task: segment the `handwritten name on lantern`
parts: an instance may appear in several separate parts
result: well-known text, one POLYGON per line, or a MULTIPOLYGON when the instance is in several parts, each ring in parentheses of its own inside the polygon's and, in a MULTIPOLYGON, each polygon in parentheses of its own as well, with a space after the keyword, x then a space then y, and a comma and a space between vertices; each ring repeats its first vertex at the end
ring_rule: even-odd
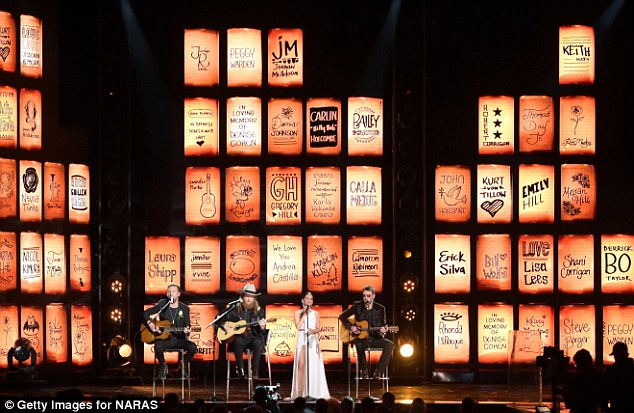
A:
POLYGON ((67 312, 63 304, 55 303, 46 305, 45 311, 46 329, 45 335, 46 339, 46 344, 45 348, 46 354, 46 361, 49 363, 65 363, 68 359, 68 327, 67 312))
POLYGON ((71 305, 71 318, 72 364, 78 366, 85 366, 92 364, 92 344, 93 340, 92 333, 92 310, 91 306, 85 305, 71 305))
POLYGON ((0 71, 13 73, 15 70, 17 47, 16 41, 15 22, 10 13, 2 11, 0 11, 0 71))
POLYGON ((339 322, 338 317, 342 310, 342 305, 321 305, 319 304, 314 306, 315 311, 319 312, 320 320, 319 345, 322 351, 322 356, 325 364, 341 364, 343 354, 341 342, 339 335, 339 322))
POLYGON ((541 151, 552 151, 554 144, 554 134, 555 118, 553 100, 551 96, 520 96, 519 103, 520 108, 519 121, 519 140, 520 152, 527 153, 541 151))
POLYGON ((225 273, 226 277, 225 281, 226 291, 236 291, 248 283, 252 283, 259 289, 261 276, 261 254, 259 237, 247 235, 230 235, 226 237, 226 259, 225 257, 226 268, 225 273))
POLYGON ((350 97, 348 100, 348 154, 354 156, 380 156, 383 152, 383 100, 379 98, 359 97, 350 97))
POLYGON ((89 224, 90 220, 90 173, 88 165, 78 164, 69 164, 69 192, 69 221, 72 223, 89 224))
POLYGON ((262 118, 261 109, 261 102, 260 98, 254 97, 236 97, 227 99, 227 134, 226 138, 227 146, 227 155, 252 156, 259 156, 261 153, 261 122, 262 118))
POLYGON ((518 242, 518 288, 521 293, 545 293, 552 292, 554 284, 553 278, 554 258, 554 243, 552 235, 526 235, 519 235, 518 242))
POLYGON ((258 222, 260 218, 260 168, 255 167, 230 167, 225 170, 225 219, 229 222, 258 222))
POLYGON ((351 225, 360 224, 380 224, 382 220, 382 170, 380 167, 358 166, 348 166, 347 171, 347 223, 351 225))
POLYGON ((471 261, 470 238, 468 235, 437 235, 435 237, 435 293, 468 293, 470 290, 471 261))
POLYGON ((465 364, 469 362, 470 343, 469 320, 469 313, 467 305, 455 304, 434 304, 434 363, 459 364, 465 364))
POLYGON ((4 232, 0 231, 0 292, 4 292, 16 290, 17 286, 17 256, 18 252, 17 247, 17 240, 15 232, 4 232))
POLYGON ((256 29, 242 28, 233 28, 227 30, 227 83, 229 87, 243 86, 260 87, 262 83, 262 61, 261 38, 261 31, 256 29))
POLYGON ((195 98, 186 98, 184 102, 184 150, 185 156, 214 156, 218 155, 218 101, 215 99, 197 97, 195 98))
POLYGON ((303 249, 302 244, 302 238, 298 236, 267 236, 267 292, 273 294, 300 294, 302 290, 302 278, 303 273, 302 262, 303 249))
POLYGON ((266 221, 267 225, 299 225, 301 222, 301 189, 302 185, 300 168, 294 167, 270 167, 266 169, 266 221))
POLYGON ((593 84, 595 75, 595 36, 593 27, 578 25, 572 25, 559 27, 559 84, 593 84))
POLYGON ((518 187, 519 209, 519 219, 520 223, 527 223, 531 222, 540 223, 550 223, 554 222, 554 194, 555 190, 554 171, 554 166, 550 165, 519 165, 519 183, 518 187))
POLYGON ((43 357, 44 353, 43 352, 45 344, 44 341, 44 335, 45 325, 43 315, 43 310, 41 307, 31 306, 22 306, 20 309, 20 315, 21 323, 20 336, 26 338, 31 342, 31 345, 36 352, 36 365, 40 365, 44 361, 43 357))
POLYGON ((499 155, 512 154, 514 151, 514 98, 507 96, 481 96, 479 99, 479 154, 501 154, 499 155))
POLYGON ((560 307, 559 323, 560 339, 560 347, 564 352, 564 356, 571 357, 579 350, 584 349, 588 350, 591 354, 595 354, 596 333, 595 330, 595 309, 593 305, 565 305, 560 307))
POLYGON ((302 86, 303 82, 303 33, 301 29, 295 28, 275 28, 268 31, 268 82, 270 86, 291 87, 302 86))
POLYGON ((558 287, 560 292, 574 294, 579 294, 592 293, 594 290, 594 239, 593 235, 571 234, 569 235, 560 235, 558 241, 558 287))
POLYGON ((186 29, 184 32, 184 84, 187 86, 216 86, 219 82, 219 39, 218 32, 214 30, 202 29, 186 29))
POLYGON ((361 292, 366 285, 370 285, 375 288, 376 294, 382 292, 383 278, 383 241, 381 237, 375 236, 353 236, 348 239, 348 291, 353 292, 361 292))
POLYGON ((42 291, 42 238, 41 234, 32 232, 22 232, 20 235, 20 266, 21 292, 25 293, 40 294, 42 291))
POLYGON ((596 115, 595 98, 590 96, 564 96, 560 98, 560 118, 559 122, 560 128, 560 154, 591 155, 595 154, 596 148, 596 115))
POLYGON ((191 293, 202 294, 214 294, 220 291, 220 241, 218 237, 198 236, 187 236, 185 239, 185 270, 184 289, 191 293))
POLYGON ((146 237, 145 242, 145 288, 146 294, 163 294, 166 290, 169 284, 174 283, 180 286, 180 239, 177 237, 164 237, 146 237))
POLYGON ((40 19, 29 15, 20 15, 20 71, 22 76, 37 78, 42 78, 43 53, 42 48, 42 23, 40 19))
POLYGON ((66 263, 65 240, 64 235, 48 233, 44 235, 44 255, 43 259, 44 275, 44 288, 46 294, 62 294, 66 292, 66 263))
POLYGON ((478 204, 477 217, 478 223, 510 223, 512 219, 512 184, 511 179, 510 166, 502 165, 478 165, 477 170, 477 206, 478 204))
POLYGON ((0 319, 3 321, 2 326, 2 340, 0 340, 0 354, 5 357, 0 357, 0 368, 8 368, 8 359, 6 355, 13 346, 13 343, 17 340, 20 335, 18 314, 18 310, 17 306, 11 305, 0 305, 0 319))
POLYGON ((218 309, 215 305, 206 303, 194 303, 189 304, 190 312, 190 318, 192 329, 188 339, 192 341, 197 345, 198 350, 194 356, 194 360, 203 361, 211 361, 218 358, 220 346, 214 344, 215 337, 214 334, 214 328, 206 328, 210 323, 214 321, 218 313, 218 309))
POLYGON ((308 167, 306 170, 306 195, 305 218, 307 223, 330 224, 338 224, 340 221, 340 206, 341 194, 340 171, 338 167, 308 167))
POLYGON ((185 177, 185 220, 188 225, 213 225, 220 223, 220 172, 218 168, 212 167, 187 167, 185 177))
POLYGON ((17 142, 18 120, 17 99, 17 93, 16 89, 8 86, 0 86, 0 147, 9 148, 17 148, 17 142))
POLYGON ((88 235, 78 234, 70 234, 69 253, 69 260, 70 283, 71 291, 77 291, 84 292, 91 291, 91 251, 90 238, 88 235))
POLYGON ((634 260, 634 236, 618 234, 616 235, 602 235, 601 240, 601 288, 603 293, 629 293, 634 292, 634 266, 632 265, 634 260))
POLYGON ((477 236, 476 251, 476 276, 477 288, 480 290, 486 290, 509 291, 511 288, 511 238, 509 234, 485 234, 477 236))
POLYGON ((307 237, 307 290, 316 292, 341 291, 342 285, 343 266, 342 247, 342 240, 340 236, 332 235, 316 235, 307 237))
POLYGON ((20 148, 27 150, 39 150, 42 146, 42 101, 41 92, 37 90, 25 89, 21 89, 19 98, 20 104, 20 112, 19 116, 20 122, 20 148))
POLYGON ((592 220, 595 218, 596 208, 596 186, 595 169, 593 165, 581 164, 563 164, 561 167, 561 221, 592 220))
MULTIPOLYGON (((540 352, 543 346, 554 346, 554 311, 552 307, 547 305, 525 304, 520 304, 518 316, 518 330, 525 332, 539 332, 541 340, 540 352)), ((523 362, 535 362, 535 356, 540 354, 531 356, 533 357, 523 362)))
POLYGON ((634 306, 618 305, 608 305, 603 308, 603 362, 609 364, 615 360, 610 354, 614 345, 618 342, 625 343, 630 349, 634 344, 634 306))
POLYGON ((303 105, 301 99, 291 98, 270 98, 268 104, 268 154, 291 155, 298 155, 302 153, 303 147, 303 105))
POLYGON ((334 155, 339 155, 341 148, 341 104, 340 100, 332 98, 309 98, 306 104, 306 125, 307 147, 307 154, 334 155))
POLYGON ((20 190, 19 205, 20 203, 20 220, 24 222, 40 222, 42 218, 42 191, 41 162, 20 160, 19 186, 20 190))
POLYGON ((478 361, 481 363, 506 363, 508 359, 509 337, 509 332, 513 330, 513 306, 506 304, 478 305, 478 361))
POLYGON ((435 212, 437 221, 452 222, 467 222, 470 218, 471 192, 471 177, 469 167, 465 166, 443 166, 437 165, 435 175, 435 212))
POLYGON ((43 201, 44 219, 49 220, 60 219, 64 219, 66 204, 65 195, 66 188, 65 175, 65 169, 64 165, 59 163, 44 162, 43 185, 43 201))
POLYGON ((17 213, 17 180, 16 161, 12 159, 8 159, 0 158, 0 218, 15 217, 17 213))

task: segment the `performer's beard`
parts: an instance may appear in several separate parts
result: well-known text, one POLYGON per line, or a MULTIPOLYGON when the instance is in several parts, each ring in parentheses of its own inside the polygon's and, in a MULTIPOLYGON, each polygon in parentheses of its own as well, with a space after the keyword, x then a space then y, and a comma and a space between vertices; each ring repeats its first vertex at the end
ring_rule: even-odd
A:
POLYGON ((256 304, 256 301, 251 301, 250 303, 244 302, 243 301, 242 305, 245 310, 253 310, 256 304))

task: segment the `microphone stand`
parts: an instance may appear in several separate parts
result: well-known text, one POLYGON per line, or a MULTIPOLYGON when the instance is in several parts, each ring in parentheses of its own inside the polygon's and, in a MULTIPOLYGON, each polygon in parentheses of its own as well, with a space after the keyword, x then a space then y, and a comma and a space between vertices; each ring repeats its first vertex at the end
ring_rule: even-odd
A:
POLYGON ((217 337, 217 329, 222 328, 216 324, 220 321, 225 318, 225 316, 235 309, 237 305, 241 303, 241 301, 237 301, 227 307, 221 314, 217 315, 215 319, 207 325, 206 329, 214 325, 214 339, 212 342, 212 352, 213 356, 212 360, 213 368, 212 366, 213 374, 213 396, 211 397, 211 401, 216 401, 220 399, 220 398, 216 396, 216 353, 215 353, 217 337))
POLYGON ((305 323, 305 340, 306 346, 305 350, 306 378, 306 401, 311 401, 315 399, 310 395, 310 372, 309 363, 310 365, 309 358, 309 321, 308 319, 309 315, 308 311, 310 310, 310 306, 308 306, 306 312, 304 323, 305 323))

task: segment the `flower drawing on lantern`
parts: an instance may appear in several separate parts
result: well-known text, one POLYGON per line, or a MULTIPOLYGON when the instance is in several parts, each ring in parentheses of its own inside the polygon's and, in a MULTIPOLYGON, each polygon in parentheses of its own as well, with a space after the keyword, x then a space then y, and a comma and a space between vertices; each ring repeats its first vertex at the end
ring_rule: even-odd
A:
POLYGON ((4 316, 3 319, 2 331, 4 334, 4 344, 5 346, 10 344, 8 339, 12 330, 12 328, 10 324, 10 320, 8 316, 4 316))
POLYGON ((280 114, 276 115, 273 119, 272 128, 275 130, 285 126, 292 121, 293 113, 293 109, 289 106, 285 107, 282 107, 280 114))
POLYGON ((35 168, 31 167, 28 167, 25 172, 22 178, 23 180, 24 188, 27 193, 31 193, 36 191, 38 183, 38 177, 35 168))
POLYGON ((583 111, 583 107, 582 107, 578 105, 573 105, 571 108, 571 115, 574 116, 570 119, 575 125, 573 129, 573 135, 577 136, 577 128, 579 124, 584 118, 584 116, 582 116, 583 111))
POLYGON ((575 207, 572 203, 568 201, 564 201, 563 203, 563 207, 564 213, 571 216, 575 216, 580 214, 581 212, 581 208, 575 207))
POLYGON ((578 173, 572 177, 572 181, 574 182, 578 182, 581 187, 584 188, 590 188, 590 177, 587 175, 582 173, 578 173))
POLYGON ((235 197, 236 205, 243 209, 245 208, 245 204, 253 193, 253 188, 251 184, 250 180, 241 177, 236 181, 234 176, 231 183, 232 191, 232 195, 235 197))
POLYGON ((460 196, 462 188, 462 185, 456 185, 447 191, 441 187, 439 190, 439 194, 441 198, 445 203, 446 205, 450 206, 454 206, 460 204, 467 204, 467 195, 460 196))

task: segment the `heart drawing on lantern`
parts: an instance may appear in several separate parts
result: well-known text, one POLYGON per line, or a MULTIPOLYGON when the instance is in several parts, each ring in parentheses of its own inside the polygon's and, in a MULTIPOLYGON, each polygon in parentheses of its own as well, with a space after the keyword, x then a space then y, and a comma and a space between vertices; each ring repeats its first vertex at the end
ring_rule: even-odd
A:
POLYGON ((202 146, 205 142, 204 140, 198 140, 200 141, 196 141, 196 143, 198 146, 202 146))
POLYGON ((491 202, 489 201, 484 201, 480 206, 480 207, 491 215, 491 217, 494 217, 497 213, 504 205, 504 201, 500 199, 497 199, 491 202))
POLYGON ((0 48, 0 56, 2 59, 2 60, 6 62, 6 60, 10 53, 10 48, 7 46, 0 48))

